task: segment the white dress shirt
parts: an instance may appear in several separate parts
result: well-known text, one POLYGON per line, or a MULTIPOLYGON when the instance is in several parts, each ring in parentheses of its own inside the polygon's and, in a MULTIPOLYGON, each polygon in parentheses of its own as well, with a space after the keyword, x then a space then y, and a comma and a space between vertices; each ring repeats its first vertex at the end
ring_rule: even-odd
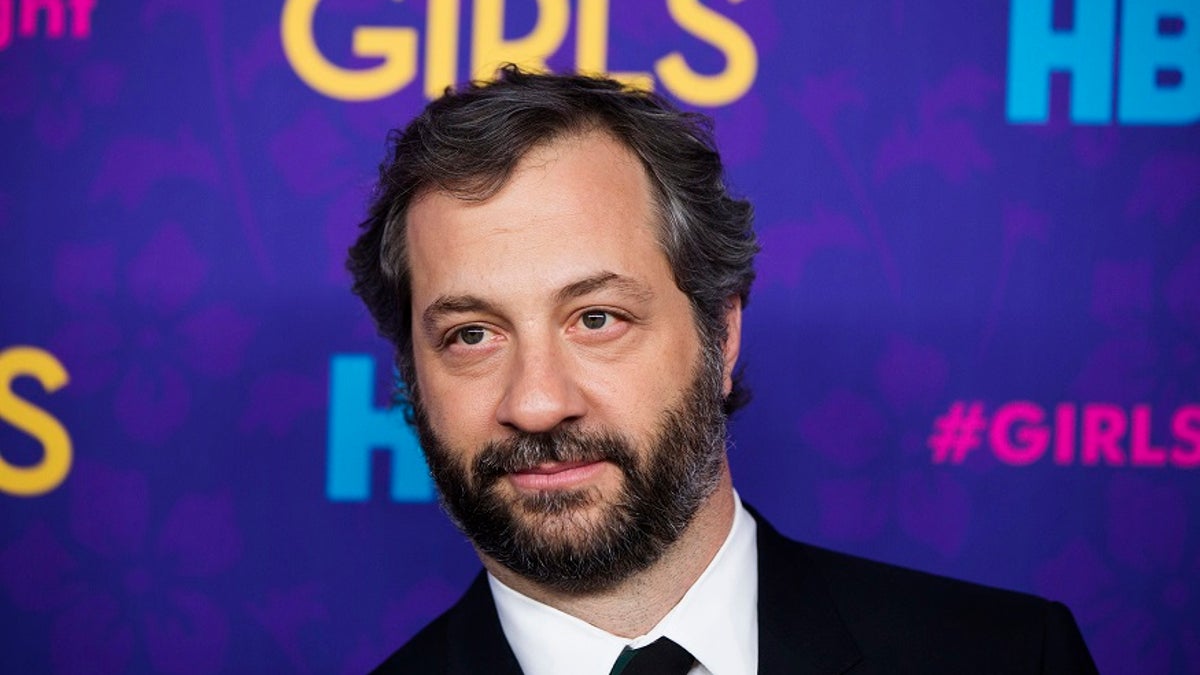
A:
POLYGON ((646 634, 630 640, 612 634, 515 591, 489 574, 488 579, 504 633, 525 675, 607 675, 624 647, 640 648, 666 636, 689 651, 698 661, 688 675, 750 675, 757 672, 758 657, 756 524, 734 492, 735 512, 730 532, 710 564, 678 603, 646 634))

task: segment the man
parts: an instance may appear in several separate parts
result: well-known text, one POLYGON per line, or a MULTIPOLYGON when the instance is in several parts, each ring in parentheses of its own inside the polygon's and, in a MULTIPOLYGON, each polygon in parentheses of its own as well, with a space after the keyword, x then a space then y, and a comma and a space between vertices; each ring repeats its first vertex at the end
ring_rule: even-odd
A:
POLYGON ((854 558, 789 541, 742 505, 732 485, 725 449, 727 415, 746 400, 735 376, 742 311, 748 298, 757 248, 749 204, 727 194, 720 160, 702 119, 676 111, 658 97, 604 79, 530 74, 508 67, 494 84, 471 85, 434 102, 394 140, 368 219, 349 259, 356 287, 386 336, 393 341, 410 411, 446 511, 471 540, 485 568, 463 599, 382 664, 379 673, 700 673, 1095 672, 1067 608, 1034 597, 975 586, 854 558))

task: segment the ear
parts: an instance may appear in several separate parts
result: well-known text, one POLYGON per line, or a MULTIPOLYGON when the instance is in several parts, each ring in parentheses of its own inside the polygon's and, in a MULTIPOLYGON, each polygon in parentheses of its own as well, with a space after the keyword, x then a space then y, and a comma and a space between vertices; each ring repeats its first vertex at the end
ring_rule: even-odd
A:
POLYGON ((740 298, 735 295, 727 299, 725 319, 726 336, 723 347, 723 359, 724 363, 723 376, 723 395, 727 396, 731 393, 733 385, 733 373, 740 351, 742 304, 740 298))

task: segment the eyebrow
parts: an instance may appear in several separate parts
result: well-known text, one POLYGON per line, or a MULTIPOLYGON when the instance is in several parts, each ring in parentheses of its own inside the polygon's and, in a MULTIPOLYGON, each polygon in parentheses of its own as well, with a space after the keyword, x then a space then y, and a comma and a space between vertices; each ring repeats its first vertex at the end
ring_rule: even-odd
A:
POLYGON ((558 291, 555 296, 558 303, 581 297, 596 291, 610 288, 630 296, 636 300, 645 302, 653 298, 654 294, 650 288, 634 279, 611 272, 605 271, 585 278, 567 285, 558 291))
POLYGON ((453 296, 441 296, 428 306, 422 313, 422 329, 429 336, 436 334, 437 324, 441 318, 448 315, 471 312, 498 313, 495 305, 479 297, 470 295, 457 295, 453 296))
MULTIPOLYGON (((631 278, 608 271, 604 271, 568 284, 555 293, 555 300, 560 303, 585 296, 591 293, 604 289, 613 289, 641 302, 650 301, 654 296, 653 291, 645 285, 631 278)), ((422 312, 421 324, 424 332, 431 336, 436 334, 438 321, 448 315, 477 312, 481 313, 500 314, 496 305, 480 297, 469 295, 447 295, 439 297, 422 312)))

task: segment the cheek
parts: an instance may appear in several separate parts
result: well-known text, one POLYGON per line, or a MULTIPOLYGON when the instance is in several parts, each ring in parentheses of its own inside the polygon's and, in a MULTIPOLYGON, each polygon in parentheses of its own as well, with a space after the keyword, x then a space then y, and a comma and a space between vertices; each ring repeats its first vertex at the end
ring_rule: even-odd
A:
POLYGON ((476 382, 466 383, 456 379, 426 374, 422 375, 419 370, 418 379, 422 404, 430 424, 442 442, 459 453, 477 448, 488 440, 487 433, 491 427, 489 422, 494 419, 494 406, 491 400, 495 385, 476 382))
POLYGON ((587 389, 594 405, 602 410, 606 419, 631 428, 650 428, 657 424, 663 410, 677 403, 691 382, 700 357, 696 346, 685 342, 681 344, 660 344, 646 351, 646 357, 603 369, 603 375, 598 373, 588 379, 587 389))

